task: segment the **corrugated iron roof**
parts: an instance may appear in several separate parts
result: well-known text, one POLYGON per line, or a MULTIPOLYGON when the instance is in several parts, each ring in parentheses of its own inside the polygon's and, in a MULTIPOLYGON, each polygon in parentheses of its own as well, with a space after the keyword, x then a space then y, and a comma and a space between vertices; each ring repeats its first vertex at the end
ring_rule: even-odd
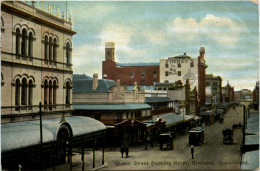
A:
POLYGON ((124 67, 131 67, 146 66, 160 66, 160 63, 116 63, 117 66, 124 67))
POLYGON ((92 80, 93 78, 84 74, 73 74, 73 80, 79 80, 83 79, 92 80))
POLYGON ((99 105, 93 104, 85 104, 73 105, 73 108, 76 110, 113 110, 111 111, 118 110, 131 110, 146 109, 150 109, 151 107, 150 105, 141 103, 142 104, 137 103, 135 104, 103 104, 99 105))
MULTIPOLYGON (((24 121, 20 122, 8 123, 1 124, 1 152, 5 152, 17 149, 31 146, 36 145, 40 143, 40 120, 34 120, 32 121, 24 121)), ((72 130, 73 136, 74 137, 82 135, 90 134, 94 132, 101 131, 106 129, 105 125, 99 121, 88 117, 78 116, 70 116, 65 118, 67 123, 71 126, 72 130)), ((60 125, 61 118, 50 118, 48 119, 42 119, 42 123, 43 143, 47 143, 56 140, 56 135, 60 125)))
POLYGON ((173 100, 168 97, 145 97, 145 102, 148 103, 163 102, 172 102, 173 100))
POLYGON ((115 81, 111 80, 102 79, 98 80, 98 85, 96 89, 97 90, 93 90, 93 80, 90 80, 81 79, 77 80, 73 80, 73 92, 76 93, 100 93, 109 92, 109 89, 118 84, 115 81))
POLYGON ((246 153, 242 155, 241 166, 241 170, 254 170, 258 168, 259 168, 259 150, 254 151, 246 152, 246 153))
POLYGON ((166 113, 168 114, 157 115, 153 116, 153 120, 147 120, 142 122, 146 123, 150 123, 150 124, 147 125, 151 125, 151 123, 155 123, 156 123, 157 118, 160 117, 162 118, 162 120, 166 121, 166 126, 168 126, 168 127, 179 122, 183 121, 183 116, 175 114, 176 113, 166 113))

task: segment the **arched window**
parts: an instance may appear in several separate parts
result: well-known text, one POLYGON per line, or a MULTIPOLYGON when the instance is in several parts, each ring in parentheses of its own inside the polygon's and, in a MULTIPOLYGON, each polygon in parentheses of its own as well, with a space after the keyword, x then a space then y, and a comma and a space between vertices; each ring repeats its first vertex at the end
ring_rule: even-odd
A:
POLYGON ((26 103, 27 99, 27 82, 26 78, 23 78, 22 81, 22 88, 21 101, 21 105, 26 105, 27 101, 26 103))
POLYGON ((33 57, 33 35, 31 31, 29 34, 29 42, 28 51, 28 55, 29 57, 33 57))
POLYGON ((33 82, 31 79, 29 82, 29 94, 28 101, 28 105, 32 105, 33 97, 33 82))
POLYGON ((45 36, 45 40, 44 44, 45 42, 44 47, 44 57, 46 61, 48 58, 48 38, 49 37, 45 36))
POLYGON ((70 45, 68 41, 66 44, 66 64, 69 64, 70 62, 70 45))
POLYGON ((52 42, 52 38, 50 36, 49 41, 49 60, 52 60, 53 51, 52 50, 53 45, 52 42))
POLYGON ((20 105, 20 80, 18 79, 16 79, 15 90, 15 105, 20 105))
MULTIPOLYGON (((56 92, 57 86, 56 79, 53 84, 53 105, 57 105, 56 104, 56 92)), ((56 106, 54 106, 54 107, 55 107, 56 106)))
POLYGON ((19 55, 20 55, 20 30, 18 27, 16 30, 16 54, 19 55))
POLYGON ((70 104, 70 83, 68 80, 66 83, 66 104, 70 104))
POLYGON ((22 37, 21 50, 22 55, 26 55, 26 47, 27 33, 26 29, 23 29, 22 32, 22 37))
POLYGON ((54 38, 54 42, 53 51, 53 61, 57 61, 57 45, 58 47, 57 43, 57 39, 55 38, 54 38))
POLYGON ((49 84, 49 105, 52 105, 52 87, 53 89, 52 85, 52 81, 50 79, 49 84))
POLYGON ((47 105, 48 95, 48 91, 47 93, 48 88, 48 84, 47 80, 45 80, 44 85, 44 105, 47 105))

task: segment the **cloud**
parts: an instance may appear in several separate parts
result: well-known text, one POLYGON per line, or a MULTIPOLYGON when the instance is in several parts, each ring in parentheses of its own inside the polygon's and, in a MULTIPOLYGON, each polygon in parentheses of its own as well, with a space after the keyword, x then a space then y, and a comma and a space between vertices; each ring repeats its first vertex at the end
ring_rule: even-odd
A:
POLYGON ((179 40, 187 41, 191 41, 197 39, 199 39, 203 41, 212 40, 222 44, 227 45, 233 46, 234 45, 239 41, 240 35, 243 30, 240 25, 229 18, 227 17, 218 17, 211 14, 207 14, 206 17, 202 18, 199 22, 193 18, 183 19, 179 17, 175 19, 170 23, 167 24, 168 29, 169 33, 176 36, 181 39, 179 40))

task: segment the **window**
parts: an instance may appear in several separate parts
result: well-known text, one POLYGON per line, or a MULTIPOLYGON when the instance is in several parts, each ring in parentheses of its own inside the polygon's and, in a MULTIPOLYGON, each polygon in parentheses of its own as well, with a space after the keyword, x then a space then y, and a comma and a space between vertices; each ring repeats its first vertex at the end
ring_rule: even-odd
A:
POLYGON ((46 79, 44 82, 44 105, 45 105, 49 104, 47 102, 48 96, 47 98, 48 95, 48 91, 47 93, 48 87, 48 83, 46 79))
POLYGON ((194 63, 192 61, 190 64, 190 67, 194 67, 194 63))
POLYGON ((181 76, 181 71, 178 71, 178 76, 181 76))
POLYGON ((127 120, 129 117, 129 113, 127 111, 126 116, 127 120))
POLYGON ((164 83, 169 83, 169 81, 168 80, 164 80, 164 83))
POLYGON ((165 66, 165 68, 168 68, 168 63, 166 63, 165 66))
POLYGON ((130 78, 133 78, 134 76, 134 72, 130 72, 130 78))
POLYGON ((32 105, 33 91, 33 83, 31 79, 29 82, 29 93, 28 97, 29 95, 28 100, 28 105, 32 105))
POLYGON ((20 80, 18 79, 16 79, 15 90, 15 105, 20 105, 20 80))
POLYGON ((145 76, 145 72, 142 72, 141 75, 142 78, 146 77, 145 76))
POLYGON ((168 76, 169 75, 167 70, 166 72, 165 70, 165 76, 168 76))
POLYGON ((136 113, 135 111, 135 119, 137 117, 141 117, 141 111, 137 111, 136 113))
POLYGON ((49 105, 52 105, 52 90, 53 86, 52 85, 52 81, 50 79, 49 84, 49 105))
POLYGON ((133 86, 134 84, 134 82, 132 81, 130 81, 130 85, 133 86))
POLYGON ((178 68, 181 68, 181 63, 178 63, 178 68))
POLYGON ((54 37, 54 41, 53 52, 53 61, 57 61, 57 47, 58 47, 57 43, 57 39, 55 38, 54 37))
POLYGON ((52 60, 53 51, 52 50, 53 45, 51 36, 49 39, 49 60, 52 60))
POLYGON ((53 105, 56 105, 56 92, 57 86, 56 79, 53 84, 53 105))
POLYGON ((26 29, 23 29, 22 32, 22 37, 21 50, 22 55, 24 55, 25 57, 26 53, 26 45, 27 33, 26 29))
POLYGON ((157 72, 153 72, 153 77, 157 77, 157 72))
POLYGON ((66 64, 70 64, 70 46, 69 42, 67 42, 66 47, 66 64))
POLYGON ((68 80, 66 83, 66 103, 67 105, 70 104, 70 84, 68 80))
POLYGON ((28 55, 29 57, 33 57, 33 37, 32 32, 30 32, 29 37, 29 42, 28 51, 28 55))
POLYGON ((44 49, 44 57, 46 61, 48 58, 48 38, 49 37, 45 36, 45 40, 44 49))
POLYGON ((26 105, 27 95, 27 82, 26 78, 23 78, 22 81, 22 88, 21 101, 21 105, 26 105))
POLYGON ((18 27, 16 30, 16 54, 19 55, 20 55, 20 30, 18 27))
POLYGON ((141 85, 145 85, 145 81, 143 79, 141 82, 141 85))

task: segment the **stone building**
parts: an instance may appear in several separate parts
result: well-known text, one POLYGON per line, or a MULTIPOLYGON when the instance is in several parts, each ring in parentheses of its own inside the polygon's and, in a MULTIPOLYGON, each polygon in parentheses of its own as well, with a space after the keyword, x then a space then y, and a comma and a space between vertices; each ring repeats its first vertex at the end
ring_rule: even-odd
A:
POLYGON ((205 53, 205 48, 201 47, 199 53, 200 51, 200 55, 196 58, 193 58, 187 55, 186 54, 173 57, 170 57, 166 59, 160 59, 160 83, 167 82, 165 83, 170 82, 168 83, 174 82, 179 80, 184 82, 188 79, 189 79, 190 86, 193 90, 196 86, 198 90, 199 107, 205 106, 205 85, 206 87, 205 78, 207 65, 204 57, 205 53))
POLYGON ((219 104, 222 102, 222 78, 219 76, 215 76, 212 74, 206 74, 206 86, 211 86, 212 90, 213 102, 219 104))
POLYGON ((159 67, 159 63, 119 63, 115 61, 115 43, 113 42, 106 42, 105 47, 105 61, 102 61, 102 78, 116 81, 119 79, 123 85, 129 86, 133 86, 135 81, 137 84, 141 86, 141 85, 152 86, 155 82, 159 82, 160 78, 159 67))
POLYGON ((229 83, 228 81, 227 84, 225 87, 222 87, 222 96, 223 102, 234 102, 235 96, 234 87, 232 87, 229 83))
POLYGON ((70 16, 68 20, 64 16, 59 17, 59 11, 52 12, 52 4, 48 5, 49 12, 44 9, 45 2, 41 2, 41 7, 37 6, 35 1, 1 1, 1 93, 2 97, 1 104, 1 168, 4 170, 39 170, 51 167, 55 169, 56 165, 63 166, 65 170, 70 170, 72 163, 72 147, 75 143, 79 144, 87 140, 92 142, 105 136, 106 127, 102 123, 91 118, 76 116, 71 116, 73 110, 72 105, 72 46, 73 48, 72 38, 76 33, 72 28, 72 22, 70 16), (42 105, 40 112, 40 101, 42 105))

